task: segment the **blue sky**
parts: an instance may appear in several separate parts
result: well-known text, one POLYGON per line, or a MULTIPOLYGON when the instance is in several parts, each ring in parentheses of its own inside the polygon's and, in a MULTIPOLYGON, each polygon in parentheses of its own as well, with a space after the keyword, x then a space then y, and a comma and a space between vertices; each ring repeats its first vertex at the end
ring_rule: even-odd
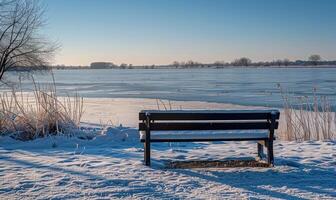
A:
POLYGON ((305 59, 311 54, 319 54, 325 59, 336 59, 336 1, 331 0, 202 0, 44 0, 46 11, 45 16, 48 22, 45 30, 47 35, 61 43, 62 47, 55 59, 55 64, 80 65, 87 65, 91 62, 98 61, 110 61, 117 64, 124 63, 131 63, 136 65, 149 64, 169 64, 176 60, 181 61, 193 60, 201 62, 226 61, 228 62, 243 56, 250 57, 253 61, 289 58, 293 60, 300 59, 305 59))

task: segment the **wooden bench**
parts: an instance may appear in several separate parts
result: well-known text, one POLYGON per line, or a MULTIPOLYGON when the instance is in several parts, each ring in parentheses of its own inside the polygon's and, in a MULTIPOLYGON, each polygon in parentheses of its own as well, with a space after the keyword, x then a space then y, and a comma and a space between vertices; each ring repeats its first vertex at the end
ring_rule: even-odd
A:
POLYGON ((258 158, 263 159, 263 147, 267 147, 267 161, 270 166, 273 166, 274 159, 273 156, 273 148, 274 132, 278 127, 278 121, 280 114, 278 110, 172 110, 166 111, 148 110, 144 110, 139 113, 139 129, 141 136, 140 141, 144 143, 144 159, 145 165, 150 166, 150 148, 152 142, 192 142, 215 141, 257 141, 258 158), (206 134, 198 131, 204 131, 209 130, 213 131, 218 130, 237 130, 230 133, 220 133, 206 134), (187 134, 179 132, 177 131, 194 131, 187 134), (164 131, 171 131, 169 132, 162 132, 164 131))

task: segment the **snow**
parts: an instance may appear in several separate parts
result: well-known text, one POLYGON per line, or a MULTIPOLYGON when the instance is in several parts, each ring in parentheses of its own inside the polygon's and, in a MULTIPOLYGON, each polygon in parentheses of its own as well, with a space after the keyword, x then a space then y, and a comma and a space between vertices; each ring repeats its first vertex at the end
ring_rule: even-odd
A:
POLYGON ((98 134, 91 140, 85 140, 74 137, 59 136, 39 139, 27 142, 16 141, 8 137, 0 137, 0 199, 109 199, 113 198, 134 199, 245 199, 249 198, 266 199, 336 199, 336 193, 336 142, 329 141, 321 142, 305 142, 301 143, 293 142, 275 141, 275 168, 210 168, 170 169, 165 167, 168 160, 219 160, 237 158, 256 158, 256 144, 252 142, 178 143, 155 143, 152 147, 152 167, 143 166, 143 150, 142 145, 139 141, 139 134, 137 129, 121 127, 95 128, 98 134))
MULTIPOLYGON (((114 199, 118 198, 127 199, 336 199, 336 141, 289 142, 278 140, 274 141, 275 167, 271 168, 204 168, 174 169, 168 168, 167 162, 172 161, 255 159, 257 148, 255 142, 207 142, 185 143, 152 143, 152 167, 143 166, 143 148, 137 128, 138 118, 138 111, 146 109, 157 109, 157 104, 156 100, 138 99, 85 99, 85 113, 82 126, 76 137, 62 136, 56 136, 25 142, 14 140, 9 137, 0 137, 0 199, 114 199), (108 124, 111 126, 103 126, 99 124, 108 124)), ((177 102, 170 102, 173 109, 183 108, 188 109, 245 109, 250 107, 232 105, 200 102, 177 102)), ((197 132, 181 132, 185 135, 190 134, 197 135, 197 132)), ((201 131, 206 136, 214 133, 201 131)), ((167 108, 170 105, 165 101, 167 108)), ((160 104, 161 110, 164 105, 160 104)))

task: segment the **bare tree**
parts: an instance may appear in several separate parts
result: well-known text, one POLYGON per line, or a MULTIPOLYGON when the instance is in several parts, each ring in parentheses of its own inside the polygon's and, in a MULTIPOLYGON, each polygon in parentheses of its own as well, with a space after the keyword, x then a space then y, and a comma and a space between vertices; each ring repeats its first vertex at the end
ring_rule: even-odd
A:
POLYGON ((320 60, 321 62, 321 58, 322 59, 320 55, 316 54, 315 55, 311 55, 309 58, 309 62, 310 60, 313 65, 317 65, 320 60))
POLYGON ((172 64, 172 66, 177 67, 181 66, 179 65, 181 64, 177 61, 174 61, 172 64))
POLYGON ((251 65, 252 62, 251 59, 244 57, 237 59, 234 61, 232 63, 233 66, 247 66, 251 65))
POLYGON ((279 66, 283 65, 283 61, 279 59, 273 62, 273 63, 278 66, 279 66))
POLYGON ((286 58, 282 61, 285 66, 288 66, 290 64, 290 60, 286 58))
POLYGON ((57 49, 58 45, 50 42, 40 34, 40 30, 43 26, 43 9, 35 0, 0 0, 0 75, 0 80, 1 80, 5 72, 16 67, 25 67, 31 69, 45 69, 52 58, 54 53, 57 49))
POLYGON ((192 67, 198 64, 196 63, 198 62, 192 61, 194 60, 190 60, 186 62, 185 65, 187 67, 192 67))

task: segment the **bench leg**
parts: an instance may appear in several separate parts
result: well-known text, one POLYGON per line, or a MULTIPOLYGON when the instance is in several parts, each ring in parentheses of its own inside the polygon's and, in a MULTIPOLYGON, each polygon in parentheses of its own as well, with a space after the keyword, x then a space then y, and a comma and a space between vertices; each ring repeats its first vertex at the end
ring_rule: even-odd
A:
POLYGON ((258 157, 261 161, 263 157, 264 152, 263 154, 263 145, 259 143, 257 143, 258 157))
POLYGON ((268 150, 267 155, 268 153, 267 158, 268 163, 270 166, 274 166, 274 162, 273 147, 273 140, 268 140, 267 143, 268 143, 267 147, 268 145, 267 150, 268 150))
POLYGON ((150 166, 150 141, 148 140, 146 140, 144 144, 144 161, 146 166, 150 166))

